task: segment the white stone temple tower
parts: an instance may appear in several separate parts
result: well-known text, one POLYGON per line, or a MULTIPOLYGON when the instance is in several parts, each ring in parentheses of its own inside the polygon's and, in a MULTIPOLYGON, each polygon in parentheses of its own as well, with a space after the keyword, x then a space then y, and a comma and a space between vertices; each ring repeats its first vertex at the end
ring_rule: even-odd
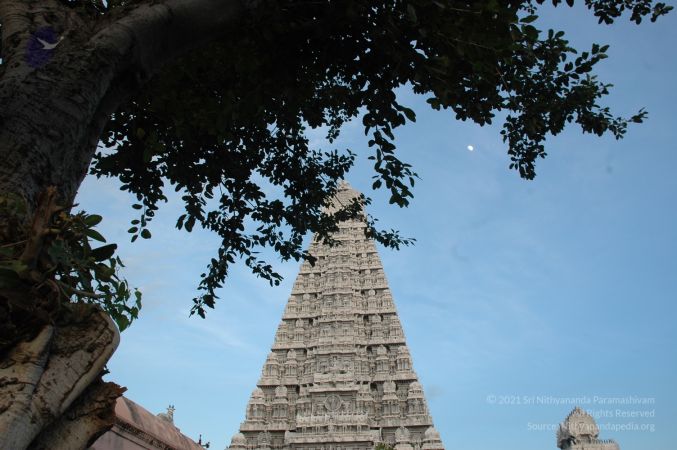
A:
POLYGON ((577 406, 559 426, 557 433, 557 448, 564 450, 620 450, 618 444, 612 440, 602 440, 598 439, 599 433, 599 429, 593 417, 577 406))
MULTIPOLYGON (((260 378, 247 406, 246 418, 232 439, 230 450, 254 449, 259 450, 369 450, 382 441, 399 450, 444 450, 439 434, 434 428, 422 388, 413 369, 411 357, 375 245, 364 236, 365 223, 358 221, 341 222, 339 233, 333 237, 343 245, 331 247, 313 241, 309 250, 317 259, 315 265, 302 264, 260 378)), ((335 200, 344 205, 359 194, 343 182, 335 200)))

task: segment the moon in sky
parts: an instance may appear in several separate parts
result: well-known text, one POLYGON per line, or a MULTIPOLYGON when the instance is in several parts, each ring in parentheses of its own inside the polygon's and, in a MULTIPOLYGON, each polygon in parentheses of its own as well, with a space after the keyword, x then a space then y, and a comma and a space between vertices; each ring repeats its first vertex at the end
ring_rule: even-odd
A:
POLYGON ((467 150, 472 152, 473 150, 474 152, 474 146, 472 145, 468 145, 467 148, 467 150))

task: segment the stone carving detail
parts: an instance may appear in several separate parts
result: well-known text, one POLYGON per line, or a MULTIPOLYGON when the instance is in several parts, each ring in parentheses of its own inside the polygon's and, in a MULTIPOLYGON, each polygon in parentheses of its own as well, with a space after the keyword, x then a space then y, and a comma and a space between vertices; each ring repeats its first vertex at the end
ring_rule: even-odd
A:
MULTIPOLYGON (((233 450, 309 450, 371 450, 377 442, 389 442, 398 450, 444 450, 438 432, 434 429, 422 388, 413 369, 412 361, 374 242, 364 238, 364 221, 343 221, 334 237, 341 245, 330 247, 313 240, 308 251, 318 259, 314 266, 304 262, 294 284, 270 353, 264 363, 260 380, 249 401, 245 419, 229 448, 233 450)), ((335 203, 347 204, 359 194, 343 183, 336 196, 335 203)))
POLYGON ((173 423, 173 417, 175 410, 175 409, 174 405, 170 404, 167 408, 166 413, 160 413, 156 416, 168 422, 173 423))
POLYGON ((423 444, 421 448, 423 450, 440 450, 444 449, 441 440, 439 433, 435 428, 431 426, 425 431, 423 439, 423 444))
POLYGON ((270 447, 271 439, 270 433, 266 431, 264 431, 257 434, 257 443, 258 447, 256 448, 268 448, 270 447))
POLYGON ((396 444, 395 446, 395 450, 412 450, 413 448, 411 444, 411 434, 409 430, 404 426, 400 426, 395 433, 395 440, 396 444))
POLYGON ((330 394, 326 399, 324 404, 326 408, 329 412, 335 412, 339 410, 340 409, 342 405, 342 401, 340 397, 338 395, 334 394, 330 394))
POLYGON ((243 450, 246 448, 247 442, 245 437, 244 434, 240 433, 236 433, 232 438, 229 448, 233 450, 243 450))

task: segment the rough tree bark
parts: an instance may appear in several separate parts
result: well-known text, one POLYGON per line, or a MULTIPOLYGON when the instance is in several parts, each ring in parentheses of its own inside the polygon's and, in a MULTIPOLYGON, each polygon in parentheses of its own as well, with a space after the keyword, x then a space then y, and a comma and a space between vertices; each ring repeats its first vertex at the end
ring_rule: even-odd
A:
POLYGON ((6 450, 30 448, 83 448, 97 431, 88 429, 112 426, 111 412, 116 397, 124 391, 112 383, 102 383, 87 392, 97 406, 83 405, 83 401, 73 404, 100 375, 105 365, 119 343, 119 332, 109 317, 93 305, 72 305, 65 314, 54 324, 46 325, 32 341, 18 343, 3 359, 0 369, 0 383, 2 390, 0 397, 0 449, 6 450), (82 446, 71 445, 81 440, 82 446), (68 409, 71 415, 63 416, 68 409), (59 436, 59 442, 53 439, 59 436))
MULTIPOLYGON (((0 22, 2 33, 2 61, 0 72, 0 196, 22 199, 26 206, 25 216, 18 221, 0 212, 0 246, 14 243, 21 230, 37 212, 40 196, 50 185, 56 188, 58 205, 71 205, 87 171, 103 128, 110 115, 166 63, 232 29, 253 4, 244 0, 174 0, 137 2, 99 16, 69 7, 59 0, 0 0, 0 22), (42 64, 31 63, 29 53, 32 36, 36 31, 49 27, 61 39, 42 64)), ((111 425, 115 400, 124 391, 119 386, 101 381, 101 372, 118 344, 119 334, 114 324, 102 311, 92 305, 53 305, 49 298, 42 298, 32 289, 16 290, 0 289, 0 449, 51 448, 83 449, 111 425)))
POLYGON ((2 26, 3 71, 0 76, 0 147, 3 163, 0 169, 0 189, 21 194, 33 207, 39 194, 48 186, 58 186, 61 202, 72 200, 87 170, 103 127, 112 113, 166 63, 231 29, 249 5, 243 0, 172 0, 143 3, 95 21, 74 12, 57 0, 0 0, 0 22, 2 26), (26 54, 32 31, 43 27, 52 27, 62 38, 46 65, 36 68, 27 63, 26 54))

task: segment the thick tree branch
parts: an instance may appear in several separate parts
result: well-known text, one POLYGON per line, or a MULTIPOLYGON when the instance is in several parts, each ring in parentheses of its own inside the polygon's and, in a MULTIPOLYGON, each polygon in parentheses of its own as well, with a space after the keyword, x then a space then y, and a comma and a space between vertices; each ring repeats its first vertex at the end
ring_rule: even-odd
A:
POLYGON ((29 450, 68 450, 89 448, 97 438, 111 428, 115 421, 115 407, 116 401, 126 389, 121 387, 114 383, 106 383, 99 379, 94 381, 68 409, 53 423, 42 432, 29 446, 29 450))
POLYGON ((251 0, 169 0, 163 3, 144 3, 129 11, 125 11, 121 18, 115 18, 91 38, 90 44, 101 53, 118 55, 122 64, 117 75, 111 84, 106 94, 101 100, 90 124, 89 137, 89 145, 95 148, 103 129, 111 114, 165 64, 182 55, 230 31, 234 25, 240 22, 245 12, 255 6, 256 2, 251 0))
POLYGON ((62 319, 64 323, 44 327, 40 334, 31 341, 18 344, 6 357, 0 370, 0 426, 0 450, 24 449, 45 427, 59 418, 100 374, 119 342, 119 333, 109 316, 94 305, 70 304, 69 314, 62 319))

